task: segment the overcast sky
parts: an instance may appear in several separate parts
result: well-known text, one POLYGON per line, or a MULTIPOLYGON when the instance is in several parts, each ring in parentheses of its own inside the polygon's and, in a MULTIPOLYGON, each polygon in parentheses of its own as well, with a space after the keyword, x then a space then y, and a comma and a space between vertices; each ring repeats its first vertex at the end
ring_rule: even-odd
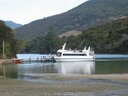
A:
POLYGON ((64 12, 65 12, 83 3, 84 2, 88 1, 86 0, 0 0, 0 19, 3 20, 9 20, 13 21, 17 23, 24 24, 26 24, 32 21, 46 17, 50 16, 64 12))

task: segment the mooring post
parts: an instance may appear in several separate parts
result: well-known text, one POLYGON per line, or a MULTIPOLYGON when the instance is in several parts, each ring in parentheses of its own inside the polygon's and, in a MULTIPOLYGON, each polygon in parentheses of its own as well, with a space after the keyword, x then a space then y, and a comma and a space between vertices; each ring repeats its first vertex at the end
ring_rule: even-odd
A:
POLYGON ((42 55, 41 57, 41 64, 42 62, 42 55))
POLYGON ((5 80, 6 77, 6 70, 4 65, 2 66, 3 70, 3 76, 5 80))
POLYGON ((29 63, 31 63, 31 57, 29 57, 29 63))
POLYGON ((5 44, 3 39, 3 60, 5 57, 5 52, 4 54, 5 50, 5 44))
POLYGON ((38 62, 38 56, 37 58, 37 64, 38 62))

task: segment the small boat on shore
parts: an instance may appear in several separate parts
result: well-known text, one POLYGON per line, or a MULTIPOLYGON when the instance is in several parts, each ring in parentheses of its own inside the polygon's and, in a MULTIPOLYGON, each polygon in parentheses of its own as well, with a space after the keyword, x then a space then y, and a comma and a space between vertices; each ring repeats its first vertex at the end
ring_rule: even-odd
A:
POLYGON ((95 60, 95 56, 94 51, 93 52, 89 46, 87 50, 86 47, 82 50, 67 50, 65 49, 66 43, 62 46, 62 49, 58 49, 57 53, 54 57, 55 61, 82 61, 95 60))
POLYGON ((23 62, 23 60, 21 59, 14 59, 12 60, 13 64, 22 64, 23 62))

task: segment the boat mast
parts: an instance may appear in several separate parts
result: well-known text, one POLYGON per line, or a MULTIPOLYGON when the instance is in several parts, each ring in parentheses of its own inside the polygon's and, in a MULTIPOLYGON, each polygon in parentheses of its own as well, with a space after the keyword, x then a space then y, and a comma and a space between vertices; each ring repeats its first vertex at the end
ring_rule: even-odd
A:
POLYGON ((63 47, 62 45, 62 50, 65 50, 66 43, 64 43, 63 47))

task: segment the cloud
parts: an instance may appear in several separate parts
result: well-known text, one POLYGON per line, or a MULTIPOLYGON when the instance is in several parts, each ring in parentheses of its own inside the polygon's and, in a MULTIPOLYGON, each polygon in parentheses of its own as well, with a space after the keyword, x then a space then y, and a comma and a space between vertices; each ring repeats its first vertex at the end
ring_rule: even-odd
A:
MULTIPOLYGON (((4 3, 15 2, 20 2, 24 0, 0 0, 0 2, 4 3)), ((26 0, 26 1, 27 1, 28 0, 26 0)))
POLYGON ((76 2, 78 0, 67 0, 70 2, 76 2))
POLYGON ((72 3, 81 4, 81 2, 85 2, 89 0, 67 0, 67 2, 72 3))
POLYGON ((9 2, 16 1, 18 0, 0 0, 0 2, 9 2))

